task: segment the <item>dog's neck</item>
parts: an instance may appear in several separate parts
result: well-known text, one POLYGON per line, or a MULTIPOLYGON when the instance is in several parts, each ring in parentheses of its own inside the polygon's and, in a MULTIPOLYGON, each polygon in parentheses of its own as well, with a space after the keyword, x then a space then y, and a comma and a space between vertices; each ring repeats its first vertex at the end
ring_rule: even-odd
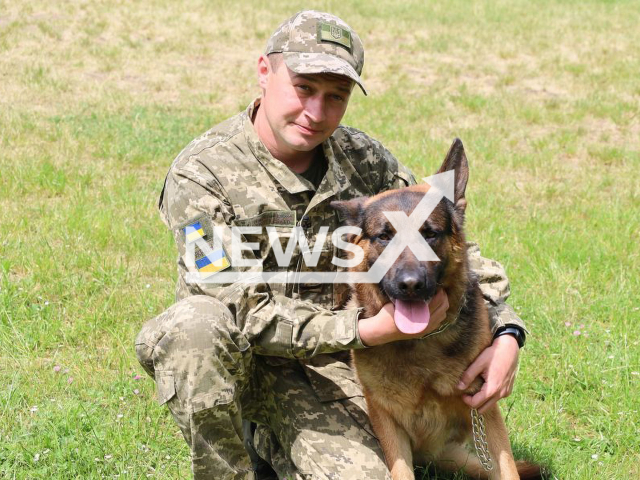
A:
POLYGON ((465 307, 467 300, 471 295, 475 283, 477 283, 473 273, 469 270, 466 252, 461 263, 458 268, 462 269, 462 276, 466 280, 463 282, 456 282, 449 286, 445 286, 444 290, 447 294, 449 305, 446 321, 451 323, 456 321, 465 307))

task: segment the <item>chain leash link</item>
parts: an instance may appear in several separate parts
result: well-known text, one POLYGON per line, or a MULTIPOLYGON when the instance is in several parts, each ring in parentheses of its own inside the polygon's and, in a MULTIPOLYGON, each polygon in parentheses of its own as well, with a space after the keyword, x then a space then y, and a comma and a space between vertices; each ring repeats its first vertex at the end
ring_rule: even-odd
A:
POLYGON ((493 468, 493 463, 489 451, 486 436, 484 416, 480 415, 476 409, 471 409, 471 414, 473 438, 475 449, 477 455, 483 468, 487 471, 491 471, 493 468))
POLYGON ((429 337, 440 333, 444 331, 448 328, 451 323, 452 322, 443 321, 437 329, 429 333, 428 333, 422 337, 420 337, 420 339, 424 339, 429 337))
POLYGON ((461 300, 460 305, 456 314, 452 321, 446 321, 448 320, 443 321, 437 329, 427 334, 419 339, 424 339, 429 337, 443 332, 450 326, 453 321, 457 320, 460 314, 466 303, 466 295, 464 295, 461 300))

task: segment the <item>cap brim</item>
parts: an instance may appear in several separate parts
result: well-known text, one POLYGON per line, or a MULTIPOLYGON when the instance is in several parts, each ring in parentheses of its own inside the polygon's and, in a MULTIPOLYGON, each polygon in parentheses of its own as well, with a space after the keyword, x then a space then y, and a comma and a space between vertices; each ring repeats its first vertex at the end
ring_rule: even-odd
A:
POLYGON ((361 89, 365 96, 367 92, 361 78, 352 66, 345 60, 330 54, 322 53, 283 52, 283 58, 288 68, 296 73, 303 74, 309 74, 330 73, 345 76, 355 81, 361 89))

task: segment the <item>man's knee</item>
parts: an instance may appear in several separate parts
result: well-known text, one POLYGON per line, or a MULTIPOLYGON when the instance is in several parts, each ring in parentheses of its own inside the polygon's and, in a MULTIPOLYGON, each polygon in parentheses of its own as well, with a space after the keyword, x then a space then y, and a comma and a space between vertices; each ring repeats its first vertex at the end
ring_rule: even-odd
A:
POLYGON ((244 366, 243 355, 249 348, 249 343, 237 327, 233 315, 226 306, 213 297, 201 295, 188 297, 175 304, 158 316, 145 323, 135 341, 138 360, 148 374, 154 377, 157 370, 169 370, 183 373, 198 367, 207 368, 205 356, 218 358, 222 367, 233 371, 244 366))
POLYGON ((195 478, 204 478, 202 470, 214 477, 221 471, 220 478, 231 478, 228 474, 236 472, 234 478, 246 477, 249 473, 249 462, 242 441, 239 395, 248 383, 248 371, 251 364, 250 345, 236 325, 233 315, 221 302, 209 296, 194 296, 183 299, 144 325, 136 340, 136 353, 141 364, 156 381, 159 402, 166 404, 192 450, 192 459, 195 478))

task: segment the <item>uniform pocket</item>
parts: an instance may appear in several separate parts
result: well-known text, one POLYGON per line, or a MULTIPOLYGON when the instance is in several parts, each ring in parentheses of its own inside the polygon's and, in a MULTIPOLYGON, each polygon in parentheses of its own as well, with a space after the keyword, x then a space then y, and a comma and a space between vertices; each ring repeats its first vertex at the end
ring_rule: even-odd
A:
POLYGON ((291 256, 292 260, 296 258, 299 252, 299 248, 294 228, 290 227, 280 227, 268 226, 270 227, 264 228, 259 240, 261 245, 261 252, 266 261, 272 268, 276 268, 284 270, 289 270, 293 266, 290 264, 286 264, 280 265, 273 249, 271 240, 269 237, 269 231, 271 231, 271 235, 275 235, 280 246, 280 250, 285 258, 290 242, 294 242, 294 248, 291 256))
POLYGON ((173 398, 176 394, 176 390, 173 372, 165 371, 156 371, 155 374, 157 389, 157 400, 160 405, 164 404, 173 398))
POLYGON ((194 414, 217 407, 230 405, 236 403, 235 394, 235 388, 231 387, 225 387, 211 393, 197 395, 190 400, 190 411, 194 414))

